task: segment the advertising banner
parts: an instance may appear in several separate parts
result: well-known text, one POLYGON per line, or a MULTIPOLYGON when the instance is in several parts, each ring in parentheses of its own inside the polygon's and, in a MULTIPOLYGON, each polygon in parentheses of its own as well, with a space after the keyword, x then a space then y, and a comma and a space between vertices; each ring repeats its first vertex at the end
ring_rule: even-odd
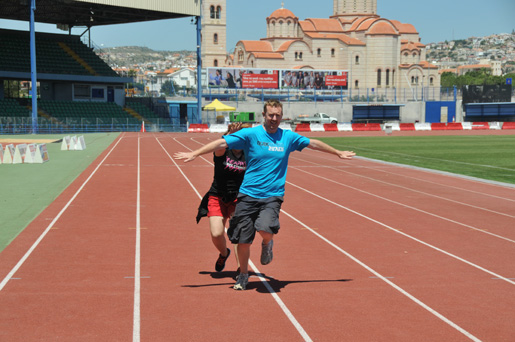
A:
POLYGON ((217 88, 274 89, 330 90, 333 89, 347 89, 348 72, 343 70, 324 70, 302 69, 260 69, 216 68, 207 68, 208 87, 217 88))

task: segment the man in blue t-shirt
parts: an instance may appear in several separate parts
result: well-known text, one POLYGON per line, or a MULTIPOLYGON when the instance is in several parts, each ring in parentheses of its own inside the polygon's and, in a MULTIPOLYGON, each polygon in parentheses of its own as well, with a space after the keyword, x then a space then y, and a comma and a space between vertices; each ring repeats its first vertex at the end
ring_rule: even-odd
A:
POLYGON ((263 112, 264 120, 263 125, 241 130, 205 145, 194 152, 179 152, 174 154, 175 159, 182 159, 186 162, 194 160, 198 156, 209 153, 221 148, 242 149, 246 157, 247 167, 243 182, 240 188, 235 212, 230 221, 228 235, 231 242, 238 245, 237 252, 240 265, 240 270, 234 290, 245 290, 248 282, 248 262, 250 254, 250 247, 254 239, 256 231, 260 234, 262 241, 261 263, 265 265, 271 262, 273 257, 272 249, 274 236, 279 230, 279 214, 283 200, 286 178, 289 154, 294 151, 300 151, 306 147, 336 155, 342 159, 351 159, 356 154, 351 151, 340 151, 316 139, 309 139, 289 130, 283 130, 279 128, 282 117, 282 103, 276 100, 270 100, 265 103, 263 112))

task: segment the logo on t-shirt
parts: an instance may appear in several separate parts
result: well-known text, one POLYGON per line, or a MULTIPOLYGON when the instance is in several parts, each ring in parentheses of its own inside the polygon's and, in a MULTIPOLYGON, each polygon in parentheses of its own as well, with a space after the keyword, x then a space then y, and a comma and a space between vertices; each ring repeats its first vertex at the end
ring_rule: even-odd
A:
POLYGON ((226 157, 225 168, 230 170, 233 171, 242 172, 246 170, 246 162, 244 161, 239 161, 231 159, 229 156, 226 157))
POLYGON ((273 146, 269 143, 267 142, 263 142, 259 141, 256 143, 260 146, 268 146, 268 151, 275 152, 284 152, 284 147, 280 146, 273 146))

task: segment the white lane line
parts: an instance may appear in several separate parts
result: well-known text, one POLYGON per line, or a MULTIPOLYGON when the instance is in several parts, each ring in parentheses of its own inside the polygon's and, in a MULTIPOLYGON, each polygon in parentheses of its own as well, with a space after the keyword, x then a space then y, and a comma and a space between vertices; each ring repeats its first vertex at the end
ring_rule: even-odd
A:
POLYGON ((134 297, 133 320, 133 342, 140 342, 141 320, 140 312, 141 296, 141 241, 140 198, 141 189, 140 184, 140 172, 141 168, 140 155, 140 137, 138 133, 137 169, 137 189, 136 212, 136 228, 135 251, 135 260, 134 283, 134 297))
POLYGON ((429 312, 461 333, 470 339, 474 341, 482 341, 452 321, 441 314, 400 287, 385 277, 367 265, 332 242, 311 228, 288 213, 283 210, 280 211, 285 214, 293 220, 311 232, 334 248, 345 255, 352 260, 367 270, 402 294, 429 312))
POLYGON ((286 183, 319 198, 338 207, 348 211, 365 219, 375 223, 395 232, 426 246, 449 256, 455 259, 465 263, 473 267, 503 280, 514 285, 515 285, 515 282, 507 278, 497 274, 482 267, 460 257, 430 244, 412 236, 390 226, 358 212, 351 209, 317 194, 310 191, 290 182, 286 183))
POLYGON ((92 172, 90 175, 79 188, 76 192, 47 227, 25 254, 5 277, 0 284, 0 291, 2 291, 5 286, 8 282, 13 276, 21 267, 31 254, 36 249, 43 239, 75 199, 86 185, 115 148, 122 139, 124 137, 120 137, 119 139, 113 147, 107 154, 104 158, 92 172))
POLYGON ((385 201, 416 211, 453 223, 482 233, 487 234, 506 241, 513 243, 515 243, 515 240, 507 238, 503 236, 489 232, 479 228, 457 221, 436 214, 405 204, 389 199, 355 187, 342 183, 333 180, 301 169, 297 167, 289 167, 298 171, 306 173, 310 175, 342 186, 368 195, 374 197, 378 198, 385 201))
MULTIPOLYGON (((358 177, 364 178, 372 181, 403 189, 424 195, 432 197, 451 202, 456 204, 465 206, 480 210, 486 211, 491 213, 508 217, 515 218, 515 216, 481 207, 454 200, 440 196, 421 191, 400 185, 380 180, 376 178, 371 177, 348 171, 343 170, 338 168, 325 166, 326 167, 332 169, 358 177)), ((300 160, 317 165, 317 163, 307 160, 299 158, 295 159, 300 160)))
MULTIPOLYGON (((304 341, 308 342, 312 342, 312 340, 305 330, 278 295, 268 283, 266 279, 260 276, 261 272, 257 268, 253 262, 249 259, 249 264, 254 271, 258 276, 260 280, 264 285, 287 317, 302 337, 304 341)), ((156 139, 162 148, 189 184, 193 189, 199 198, 200 200, 202 197, 193 185, 189 179, 183 172, 179 166, 163 146, 160 141, 156 138, 156 139)), ((183 146, 187 149, 191 151, 191 149, 177 140, 176 138, 173 138, 176 142, 183 146)), ((212 162, 207 161, 212 165, 212 162)))

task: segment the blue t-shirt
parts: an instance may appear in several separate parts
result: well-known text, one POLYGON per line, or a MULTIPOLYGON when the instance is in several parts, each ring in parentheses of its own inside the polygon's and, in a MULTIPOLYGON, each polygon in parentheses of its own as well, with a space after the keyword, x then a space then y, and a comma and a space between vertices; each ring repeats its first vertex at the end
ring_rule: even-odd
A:
POLYGON ((255 198, 266 198, 274 196, 284 196, 284 192, 289 154, 296 150, 300 151, 310 144, 310 140, 307 138, 289 130, 283 130, 279 128, 276 133, 272 134, 267 133, 263 126, 255 126, 257 127, 243 129, 235 133, 223 137, 231 149, 240 149, 244 150, 247 163, 247 167, 243 182, 240 188, 240 192, 255 198))

